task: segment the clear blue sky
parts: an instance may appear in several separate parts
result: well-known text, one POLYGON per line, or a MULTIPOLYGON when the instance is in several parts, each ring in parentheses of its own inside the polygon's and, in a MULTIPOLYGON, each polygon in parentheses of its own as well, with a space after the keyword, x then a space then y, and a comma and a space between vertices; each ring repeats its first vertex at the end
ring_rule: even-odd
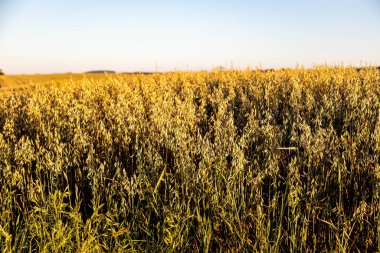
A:
POLYGON ((256 1, 240 0, 180 0, 166 1, 138 0, 134 1, 64 0, 0 0, 0 68, 7 73, 39 73, 78 72, 100 69, 107 69, 119 71, 186 70, 211 69, 216 66, 225 66, 230 67, 232 63, 235 68, 258 67, 294 67, 298 64, 308 67, 314 64, 380 65, 380 0, 282 0, 260 0, 256 1))

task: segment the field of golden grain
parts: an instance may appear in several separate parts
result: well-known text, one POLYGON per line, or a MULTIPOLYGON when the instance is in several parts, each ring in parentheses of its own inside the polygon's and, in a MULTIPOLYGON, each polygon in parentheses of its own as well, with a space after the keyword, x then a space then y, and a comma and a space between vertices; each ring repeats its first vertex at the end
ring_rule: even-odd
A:
POLYGON ((357 252, 379 252, 380 234, 380 72, 374 68, 365 69, 317 67, 311 70, 303 69, 267 71, 253 70, 240 71, 184 72, 144 75, 105 75, 101 78, 72 78, 48 83, 37 79, 19 90, 0 93, 0 252, 163 252, 357 252))
POLYGON ((98 74, 86 73, 82 74, 78 73, 67 73, 65 74, 45 74, 23 75, 0 75, 0 94, 11 94, 11 93, 24 90, 29 87, 39 85, 49 86, 62 84, 65 85, 69 82, 73 82, 78 81, 85 79, 96 80, 105 80, 114 74, 98 74))

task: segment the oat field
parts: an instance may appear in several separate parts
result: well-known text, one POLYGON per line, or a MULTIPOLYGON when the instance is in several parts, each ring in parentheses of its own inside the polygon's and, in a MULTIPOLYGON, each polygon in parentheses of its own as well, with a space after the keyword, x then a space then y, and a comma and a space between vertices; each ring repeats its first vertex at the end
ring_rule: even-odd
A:
POLYGON ((0 94, 12 94, 10 93, 18 92, 37 85, 51 86, 52 85, 65 85, 71 81, 79 81, 85 78, 92 80, 105 80, 108 76, 112 76, 112 74, 98 74, 86 73, 82 74, 78 73, 68 73, 64 74, 38 74, 8 75, 0 75, 0 94))
POLYGON ((31 82, 20 90, 0 93, 0 252, 358 252, 376 252, 380 249, 380 71, 374 68, 362 69, 320 66, 312 69, 294 69, 269 71, 253 70, 237 71, 183 72, 143 75, 105 75, 99 79, 84 77, 45 85, 31 82))

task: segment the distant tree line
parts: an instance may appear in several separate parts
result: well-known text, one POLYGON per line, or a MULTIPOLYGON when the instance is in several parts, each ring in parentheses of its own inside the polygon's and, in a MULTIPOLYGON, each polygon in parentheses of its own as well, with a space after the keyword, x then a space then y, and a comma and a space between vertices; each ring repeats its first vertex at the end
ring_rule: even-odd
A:
POLYGON ((94 70, 92 71, 88 71, 84 73, 91 74, 101 74, 106 73, 113 74, 117 72, 110 70, 94 70))
POLYGON ((3 73, 2 69, 0 69, 0 75, 4 75, 4 71, 3 73))

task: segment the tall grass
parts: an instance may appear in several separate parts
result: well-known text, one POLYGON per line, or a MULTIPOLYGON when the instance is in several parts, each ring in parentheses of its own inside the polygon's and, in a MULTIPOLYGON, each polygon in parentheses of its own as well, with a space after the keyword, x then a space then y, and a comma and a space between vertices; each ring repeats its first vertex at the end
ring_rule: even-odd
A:
POLYGON ((270 71, 223 71, 122 76, 110 76, 105 80, 66 81, 65 86, 35 86, 26 91, 0 97, 0 251, 65 252, 178 252, 253 251, 266 252, 379 251, 380 233, 380 71, 370 68, 359 71, 353 68, 337 68, 317 67, 312 70, 301 69, 270 71))

